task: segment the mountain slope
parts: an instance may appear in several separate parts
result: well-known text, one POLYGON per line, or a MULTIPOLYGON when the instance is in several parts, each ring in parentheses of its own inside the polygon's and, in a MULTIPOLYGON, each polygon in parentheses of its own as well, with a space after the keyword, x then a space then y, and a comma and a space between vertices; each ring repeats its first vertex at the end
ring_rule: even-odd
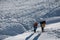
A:
POLYGON ((16 35, 17 36, 10 37, 3 40, 34 40, 35 39, 35 40, 60 40, 60 36, 59 36, 60 35, 59 32, 60 32, 60 27, 59 27, 60 26, 60 22, 57 23, 54 23, 54 24, 49 24, 49 25, 46 25, 46 27, 45 27, 45 32, 41 33, 41 31, 40 28, 37 29, 37 33, 33 33, 33 31, 30 32, 25 32, 26 33, 20 34, 20 35, 16 35), (38 37, 38 38, 37 37, 38 37), (36 39, 37 38, 37 39, 36 39))
POLYGON ((57 14, 57 11, 59 11, 60 10, 60 8, 57 8, 57 10, 55 8, 60 6, 60 0, 58 0, 56 1, 56 0, 0 0, 0 34, 1 36, 0 37, 1 40, 9 36, 14 36, 18 34, 21 34, 29 30, 33 30, 33 24, 34 22, 38 22, 39 23, 40 22, 40 18, 44 18, 44 20, 46 20, 47 21, 47 25, 48 23, 55 23, 56 20, 58 22, 60 21, 60 17, 59 17, 60 15, 58 15, 59 13, 57 14), (51 11, 52 9, 55 9, 55 10, 51 11), (56 14, 54 13, 56 11, 56 14), (51 15, 53 16, 51 17, 51 15), (46 18, 45 16, 47 16, 46 18), (53 19, 53 22, 52 19, 53 19), (49 19, 47 20, 47 19, 49 19), (59 10, 58 9, 59 9, 59 10), (52 12, 52 13, 51 13, 52 12), (56 15, 57 15, 57 16, 56 15), (51 17, 51 18, 50 17, 51 17), (50 19, 49 18, 50 18, 50 19), (54 18, 54 19, 53 18, 54 18), (49 21, 48 21, 49 20, 49 21))

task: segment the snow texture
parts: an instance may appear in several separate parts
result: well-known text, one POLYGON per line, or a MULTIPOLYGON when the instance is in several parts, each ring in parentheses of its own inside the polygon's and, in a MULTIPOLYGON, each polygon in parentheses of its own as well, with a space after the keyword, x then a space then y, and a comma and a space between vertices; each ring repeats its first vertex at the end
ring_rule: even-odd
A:
MULTIPOLYGON (((33 24, 34 22, 38 22, 39 23, 41 21, 40 18, 44 18, 42 19, 46 20, 47 24, 53 23, 60 22, 60 0, 0 0, 0 39, 3 40, 5 38, 9 37, 10 36, 14 36, 18 34, 21 34, 27 31, 32 30, 33 30, 33 24)), ((40 34, 39 33, 39 35, 40 35, 40 34)))

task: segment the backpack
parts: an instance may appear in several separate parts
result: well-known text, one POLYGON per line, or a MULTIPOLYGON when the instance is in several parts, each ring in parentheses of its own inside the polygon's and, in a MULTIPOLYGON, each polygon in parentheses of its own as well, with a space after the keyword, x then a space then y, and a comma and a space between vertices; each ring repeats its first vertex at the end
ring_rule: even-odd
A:
POLYGON ((37 27, 38 23, 36 21, 34 24, 34 27, 37 27))
POLYGON ((41 23, 40 21, 41 27, 45 27, 46 22, 44 21, 42 21, 41 23))

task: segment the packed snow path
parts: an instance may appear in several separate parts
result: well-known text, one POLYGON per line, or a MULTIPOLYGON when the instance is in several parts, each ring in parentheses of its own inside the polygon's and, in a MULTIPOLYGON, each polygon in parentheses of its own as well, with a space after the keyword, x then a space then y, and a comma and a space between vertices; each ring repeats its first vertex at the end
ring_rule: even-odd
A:
POLYGON ((38 28, 36 33, 32 32, 34 31, 25 32, 25 33, 14 36, 4 39, 5 40, 60 40, 60 22, 56 23, 46 25, 45 30, 46 31, 42 33, 40 27, 38 28))

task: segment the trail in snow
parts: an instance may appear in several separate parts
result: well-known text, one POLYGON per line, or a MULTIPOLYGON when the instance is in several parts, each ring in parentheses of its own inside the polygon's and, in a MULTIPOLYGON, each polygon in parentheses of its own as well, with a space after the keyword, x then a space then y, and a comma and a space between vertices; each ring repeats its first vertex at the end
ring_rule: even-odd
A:
POLYGON ((24 34, 20 34, 12 37, 12 36, 8 38, 4 39, 5 40, 60 40, 60 22, 58 23, 57 23, 46 25, 45 30, 46 31, 42 33, 40 27, 38 28, 36 33, 33 33, 33 31, 22 33, 24 34))
POLYGON ((41 34, 39 34, 32 40, 37 40, 41 34))
POLYGON ((28 40, 31 40, 36 39, 34 38, 40 34, 41 33, 33 33, 35 34, 31 36, 28 40))
POLYGON ((27 40, 35 33, 32 33, 32 34, 28 36, 25 40, 27 40))

